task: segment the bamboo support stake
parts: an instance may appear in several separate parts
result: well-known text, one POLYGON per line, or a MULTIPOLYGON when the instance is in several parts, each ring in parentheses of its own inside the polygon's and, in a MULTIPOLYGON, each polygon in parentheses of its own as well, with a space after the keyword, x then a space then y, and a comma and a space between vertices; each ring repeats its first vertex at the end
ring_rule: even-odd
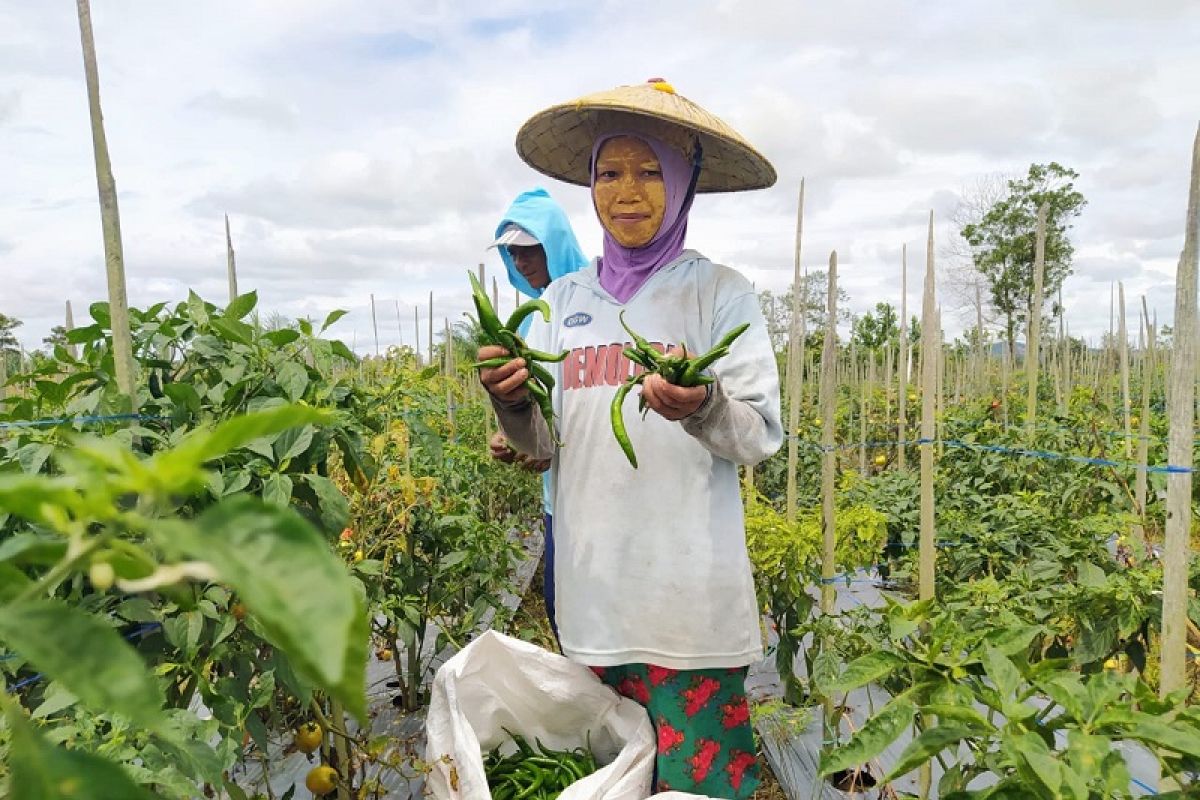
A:
POLYGON ((836 592, 834 581, 836 566, 835 504, 836 482, 835 422, 836 412, 836 387, 837 347, 836 343, 837 293, 837 253, 832 251, 829 262, 827 298, 827 317, 824 335, 819 390, 820 399, 822 459, 822 527, 823 531, 821 609, 824 614, 832 614, 835 608, 836 592))
POLYGON ((419 306, 414 305, 414 353, 418 367, 422 360, 422 354, 420 340, 419 306))
POLYGON ((370 293, 370 302, 375 354, 377 358, 380 354, 379 335, 377 321, 376 308, 374 294, 370 293))
POLYGON ((984 350, 985 346, 983 330, 982 301, 980 285, 977 280, 974 287, 976 318, 976 367, 973 382, 975 386, 975 392, 978 396, 986 390, 986 384, 984 368, 986 363, 984 350))
POLYGON ((1131 457, 1132 434, 1130 384, 1130 370, 1127 335, 1125 300, 1123 282, 1118 282, 1119 301, 1118 330, 1118 340, 1122 403, 1122 411, 1124 438, 1124 454, 1127 459, 1131 457))
MULTIPOLYGON (((1142 342, 1140 370, 1141 380, 1141 406, 1138 430, 1138 438, 1136 459, 1138 464, 1146 464, 1148 459, 1150 402, 1153 364, 1153 336, 1149 328, 1149 318, 1146 308, 1145 295, 1142 299, 1141 322, 1139 326, 1139 338, 1142 342)), ((1134 525, 1133 534, 1139 548, 1139 556, 1145 555, 1145 526, 1147 519, 1148 476, 1145 469, 1138 469, 1135 476, 1135 506, 1142 524, 1134 525)))
POLYGON ((1037 415, 1042 297, 1044 281, 1046 226, 1048 205, 1044 202, 1037 210, 1035 245, 1034 282, 1029 308, 1029 320, 1025 356, 1026 388, 1027 393, 1025 416, 1027 443, 1032 446, 1036 433, 1037 415))
POLYGON ((230 304, 234 301, 238 295, 235 254, 232 242, 228 214, 224 214, 224 218, 226 245, 228 290, 230 304))
MULTIPOLYGON (((65 301, 65 332, 68 334, 75 329, 71 300, 65 301)), ((67 343, 66 348, 72 358, 78 358, 78 345, 67 343)))
POLYGON ((902 260, 899 347, 897 366, 899 374, 897 406, 897 467, 903 471, 906 467, 907 411, 908 380, 910 365, 908 335, 907 296, 907 266, 906 243, 902 247, 902 260))
POLYGON ((937 441, 937 457, 941 458, 946 450, 946 446, 942 442, 942 421, 946 415, 946 353, 942 344, 942 307, 935 304, 934 309, 934 332, 936 337, 934 341, 934 392, 934 437, 937 441))
MULTIPOLYGON (((1200 256, 1200 128, 1194 142, 1184 246, 1177 271, 1173 345, 1170 380, 1168 459, 1170 464, 1191 467, 1193 463, 1197 293, 1197 273, 1200 256)), ((1164 697, 1186 683, 1186 636, 1188 616, 1189 537, 1191 524, 1192 474, 1188 471, 1168 473, 1166 530, 1163 560, 1164 574, 1163 595, 1160 693, 1164 697)))
POLYGON ((866 475, 867 465, 867 425, 869 380, 864 379, 856 370, 855 377, 859 379, 860 388, 859 411, 859 470, 860 474, 866 475))
POLYGON ((397 321, 398 341, 398 347, 403 347, 403 337, 401 316, 398 298, 394 302, 397 321))
POLYGON ((935 436, 936 363, 934 333, 936 329, 935 292, 935 277, 933 211, 929 217, 926 271, 922 309, 921 439, 925 441, 920 446, 920 528, 919 551, 919 599, 924 600, 934 598, 935 529, 934 508, 934 450, 931 442, 935 436))
POLYGON ((800 409, 803 400, 804 327, 803 280, 801 263, 804 193, 805 184, 802 178, 800 185, 797 214, 791 318, 785 375, 786 392, 788 400, 788 421, 787 428, 788 440, 786 496, 786 518, 789 523, 795 523, 797 499, 798 442, 800 409))
POLYGON ((77 9, 80 28, 101 216, 107 274, 110 319, 113 339, 114 362, 118 391, 129 401, 131 409, 136 410, 136 396, 134 388, 135 363, 133 357, 117 193, 106 141, 99 95, 99 81, 91 19, 89 0, 77 0, 77 9))
POLYGON ((433 333, 434 319, 433 315, 434 303, 434 296, 432 290, 429 294, 428 338, 428 364, 434 365, 434 340, 433 333))

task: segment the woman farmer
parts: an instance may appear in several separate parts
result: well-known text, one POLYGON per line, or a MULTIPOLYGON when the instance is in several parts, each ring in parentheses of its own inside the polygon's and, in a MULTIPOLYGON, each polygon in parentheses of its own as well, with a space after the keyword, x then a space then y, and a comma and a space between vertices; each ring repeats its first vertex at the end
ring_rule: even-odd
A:
MULTIPOLYGON (((754 291, 745 277, 685 247, 688 215, 695 193, 746 190, 773 185, 775 170, 740 135, 660 81, 595 94, 545 110, 527 121, 517 136, 517 150, 528 164, 552 177, 591 187, 594 208, 604 231, 603 255, 586 268, 554 282, 543 296, 551 308, 551 323, 534 320, 527 341, 538 350, 570 353, 557 369, 553 403, 562 445, 556 452, 547 423, 523 387, 528 370, 521 358, 480 372, 505 432, 516 448, 537 458, 553 456, 556 541, 555 566, 557 617, 563 654, 595 669, 602 680, 646 707, 658 733, 657 787, 719 797, 746 798, 759 781, 744 685, 748 665, 762 657, 753 579, 746 549, 737 464, 755 464, 774 453, 783 441, 776 363, 754 291), (652 375, 642 384, 642 398, 651 413, 643 421, 630 403, 624 419, 640 460, 634 469, 610 430, 610 407, 615 391, 633 369, 621 352, 629 343, 620 314, 631 328, 664 350, 685 345, 690 353, 705 352, 737 326, 751 326, 710 369, 713 384, 685 389, 652 375)), ((484 347, 480 360, 506 354, 502 348, 484 347)))
MULTIPOLYGON (((566 214, 545 189, 539 187, 518 194, 497 226, 492 246, 497 249, 506 268, 510 284, 522 294, 535 298, 540 297, 553 280, 584 268, 588 262, 578 243, 566 214)), ((557 627, 555 618, 554 575, 553 506, 548 458, 538 459, 511 449, 503 433, 497 433, 490 439, 489 446, 492 457, 507 463, 515 462, 530 470, 543 473, 543 504, 545 537, 544 560, 544 598, 551 627, 557 637, 557 627)), ((521 335, 527 335, 533 318, 528 316, 521 326, 521 335)))

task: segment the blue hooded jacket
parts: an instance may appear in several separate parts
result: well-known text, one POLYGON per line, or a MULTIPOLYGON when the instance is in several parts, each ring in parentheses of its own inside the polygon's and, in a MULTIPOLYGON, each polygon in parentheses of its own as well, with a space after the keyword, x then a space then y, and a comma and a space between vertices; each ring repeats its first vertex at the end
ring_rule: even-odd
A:
MULTIPOLYGON (((498 238, 509 224, 516 224, 538 240, 545 250, 549 276, 552 281, 587 266, 589 262, 581 250, 565 213, 544 188, 536 187, 517 196, 496 228, 494 236, 498 238)), ((524 295, 536 298, 542 294, 542 289, 533 289, 525 278, 517 269, 507 247, 497 248, 507 269, 510 284, 524 295)))
MULTIPOLYGON (((510 224, 516 224, 539 241, 545 251, 548 272, 551 282, 588 265, 589 261, 581 250, 565 213, 544 188, 536 187, 517 196, 496 228, 494 237, 498 238, 510 224)), ((507 269, 510 284, 524 295, 539 298, 543 290, 533 289, 525 278, 517 269, 506 246, 497 248, 507 269)), ((548 472, 543 477, 543 505, 547 514, 553 513, 548 472)), ((521 324, 520 332, 525 336, 532 322, 532 315, 521 324)))

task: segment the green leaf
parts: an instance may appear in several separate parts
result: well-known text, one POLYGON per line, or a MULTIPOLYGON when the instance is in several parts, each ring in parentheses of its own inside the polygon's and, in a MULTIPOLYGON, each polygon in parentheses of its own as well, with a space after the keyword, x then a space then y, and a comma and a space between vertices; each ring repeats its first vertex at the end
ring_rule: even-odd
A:
POLYGON ((0 511, 8 512, 35 522, 51 522, 46 514, 46 507, 76 509, 79 499, 78 487, 72 479, 37 475, 0 475, 0 511))
POLYGON ((915 713, 915 706, 903 695, 894 699, 864 724, 862 728, 854 734, 848 742, 835 750, 822 754, 820 774, 823 777, 843 769, 849 769, 864 765, 883 751, 912 723, 915 713))
POLYGON ((247 346, 253 346, 253 328, 245 323, 235 320, 218 317, 211 320, 211 327, 219 333, 226 339, 247 346))
POLYGON ((276 347, 282 347, 294 342, 300 338, 300 334, 297 330, 288 328, 269 332, 264 334, 262 337, 276 347))
MULTIPOLYGON (((159 476, 164 486, 193 485, 198 477, 198 468, 205 463, 246 445, 258 438, 279 433, 301 425, 320 424, 331 421, 332 415, 307 406, 283 406, 273 409, 252 413, 229 419, 212 429, 197 429, 191 433, 175 448, 157 456, 149 462, 149 471, 159 476)), ((0 488, 0 508, 3 503, 2 488, 0 488)))
POLYGON ((76 328, 74 328, 66 334, 66 339, 69 344, 86 344, 103 338, 104 334, 104 329, 98 324, 76 328))
POLYGON ((89 314, 97 323, 105 329, 111 328, 111 316, 108 302, 95 302, 89 306, 89 314))
POLYGON ((189 313, 195 323, 200 326, 206 326, 209 322, 209 315, 206 303, 193 291, 189 290, 187 305, 189 313))
POLYGON ((329 313, 321 327, 320 332, 322 333, 348 313, 346 310, 337 309, 329 313))
POLYGON ((847 692, 877 681, 885 677, 904 664, 905 660, 897 654, 887 651, 876 651, 863 656, 850 663, 838 678, 833 681, 826 687, 829 692, 847 692))
POLYGON ((1200 732, 1189 725, 1172 723, 1141 712, 1134 712, 1134 724, 1124 733, 1127 737, 1136 739, 1144 743, 1194 757, 1200 758, 1200 732))
POLYGON ((11 708, 6 716, 10 737, 9 766, 12 771, 9 786, 12 800, 153 800, 153 796, 141 788, 116 764, 93 754, 51 745, 21 714, 11 708))
MULTIPOLYGON (((67 544, 63 537, 48 537, 29 532, 22 532, 0 541, 0 563, 8 562, 49 566, 58 562, 66 552, 67 544)), ((0 507, 4 507, 1 499, 0 501, 0 507)))
POLYGON ((928 704, 920 708, 921 715, 929 717, 935 717, 942 721, 952 721, 969 728, 978 733, 987 733, 995 730, 995 726, 991 723, 976 709, 968 705, 928 704))
POLYGON ((313 333, 313 328, 310 320, 306 318, 300 318, 297 322, 299 328, 303 335, 312 337, 313 333))
POLYGON ((256 306, 258 301, 257 292, 253 290, 245 294, 240 295, 231 302, 225 310, 223 315, 227 319, 236 320, 240 320, 247 316, 256 306))
POLYGON ((296 672, 325 688, 361 720, 365 713, 365 668, 369 633, 368 618, 359 583, 353 580, 318 532, 293 511, 268 507, 250 496, 228 498, 204 513, 194 524, 178 523, 163 535, 191 557, 207 561, 238 594, 272 643, 286 651, 296 672))
MULTIPOLYGON (((346 361, 357 362, 358 359, 345 343, 339 340, 332 340, 331 347, 333 353, 346 361)), ((440 371, 440 368, 433 368, 440 371)))
POLYGON ((986 672, 1002 698, 1006 700, 1015 698, 1021 681, 1020 673, 1008 657, 995 648, 990 646, 985 648, 981 659, 986 672))
POLYGON ((280 365, 276 378, 277 383, 283 389, 289 400, 296 402, 304 396, 309 384, 309 378, 308 373, 304 365, 295 361, 287 361, 280 365))
POLYGON ((28 576, 19 568, 9 563, 0 563, 0 603, 9 602, 27 588, 31 582, 28 576))
POLYGON ((1051 800, 1058 800, 1061 796, 1062 778, 1062 767, 1050 752, 1042 738, 1036 733, 1026 732, 1017 735, 1005 736, 1002 743, 1012 754, 1019 773, 1029 781, 1032 789, 1039 791, 1039 796, 1051 800))
POLYGON ((273 473, 263 482, 263 498, 265 502, 276 507, 285 508, 290 505, 292 494, 292 481, 288 476, 278 473, 273 473))
POLYGON ((322 526, 328 534, 337 534, 349 524, 350 510, 348 500, 334 482, 328 478, 313 474, 304 474, 298 477, 314 492, 316 504, 315 509, 319 513, 322 526))
POLYGON ((838 655, 824 647, 816 656, 814 660, 811 681, 813 685, 819 693, 825 696, 830 697, 832 693, 827 687, 837 679, 839 663, 838 655))
POLYGON ((82 703, 94 711, 119 714, 144 727, 153 727, 160 722, 164 696, 136 651, 111 627, 95 616, 56 600, 32 600, 6 606, 0 609, 0 637, 5 645, 23 656, 41 672, 61 683, 63 688, 77 696, 82 703))
POLYGON ((40 719, 49 717, 75 704, 79 699, 63 688, 59 682, 53 681, 46 687, 41 705, 31 714, 31 719, 40 719))
POLYGON ((281 465, 288 461, 305 453, 312 445, 314 429, 308 425, 302 428, 291 428, 285 431, 275 440, 273 447, 276 463, 281 465))
POLYGON ((202 408, 201 399, 195 388, 189 383, 167 383, 162 386, 163 393, 177 405, 186 408, 192 415, 200 415, 202 408))
POLYGON ((925 763, 947 748, 972 735, 972 730, 958 725, 940 725, 924 731, 909 743, 887 774, 883 779, 883 783, 891 782, 925 763))

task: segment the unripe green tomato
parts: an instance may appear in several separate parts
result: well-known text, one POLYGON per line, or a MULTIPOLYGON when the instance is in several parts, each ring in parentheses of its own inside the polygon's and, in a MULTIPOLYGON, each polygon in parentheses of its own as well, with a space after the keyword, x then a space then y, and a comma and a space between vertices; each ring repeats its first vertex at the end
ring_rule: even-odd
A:
POLYGON ((92 563, 89 569, 89 579, 93 587, 100 592, 104 592, 111 588, 115 580, 115 571, 113 567, 109 562, 98 561, 92 563))

